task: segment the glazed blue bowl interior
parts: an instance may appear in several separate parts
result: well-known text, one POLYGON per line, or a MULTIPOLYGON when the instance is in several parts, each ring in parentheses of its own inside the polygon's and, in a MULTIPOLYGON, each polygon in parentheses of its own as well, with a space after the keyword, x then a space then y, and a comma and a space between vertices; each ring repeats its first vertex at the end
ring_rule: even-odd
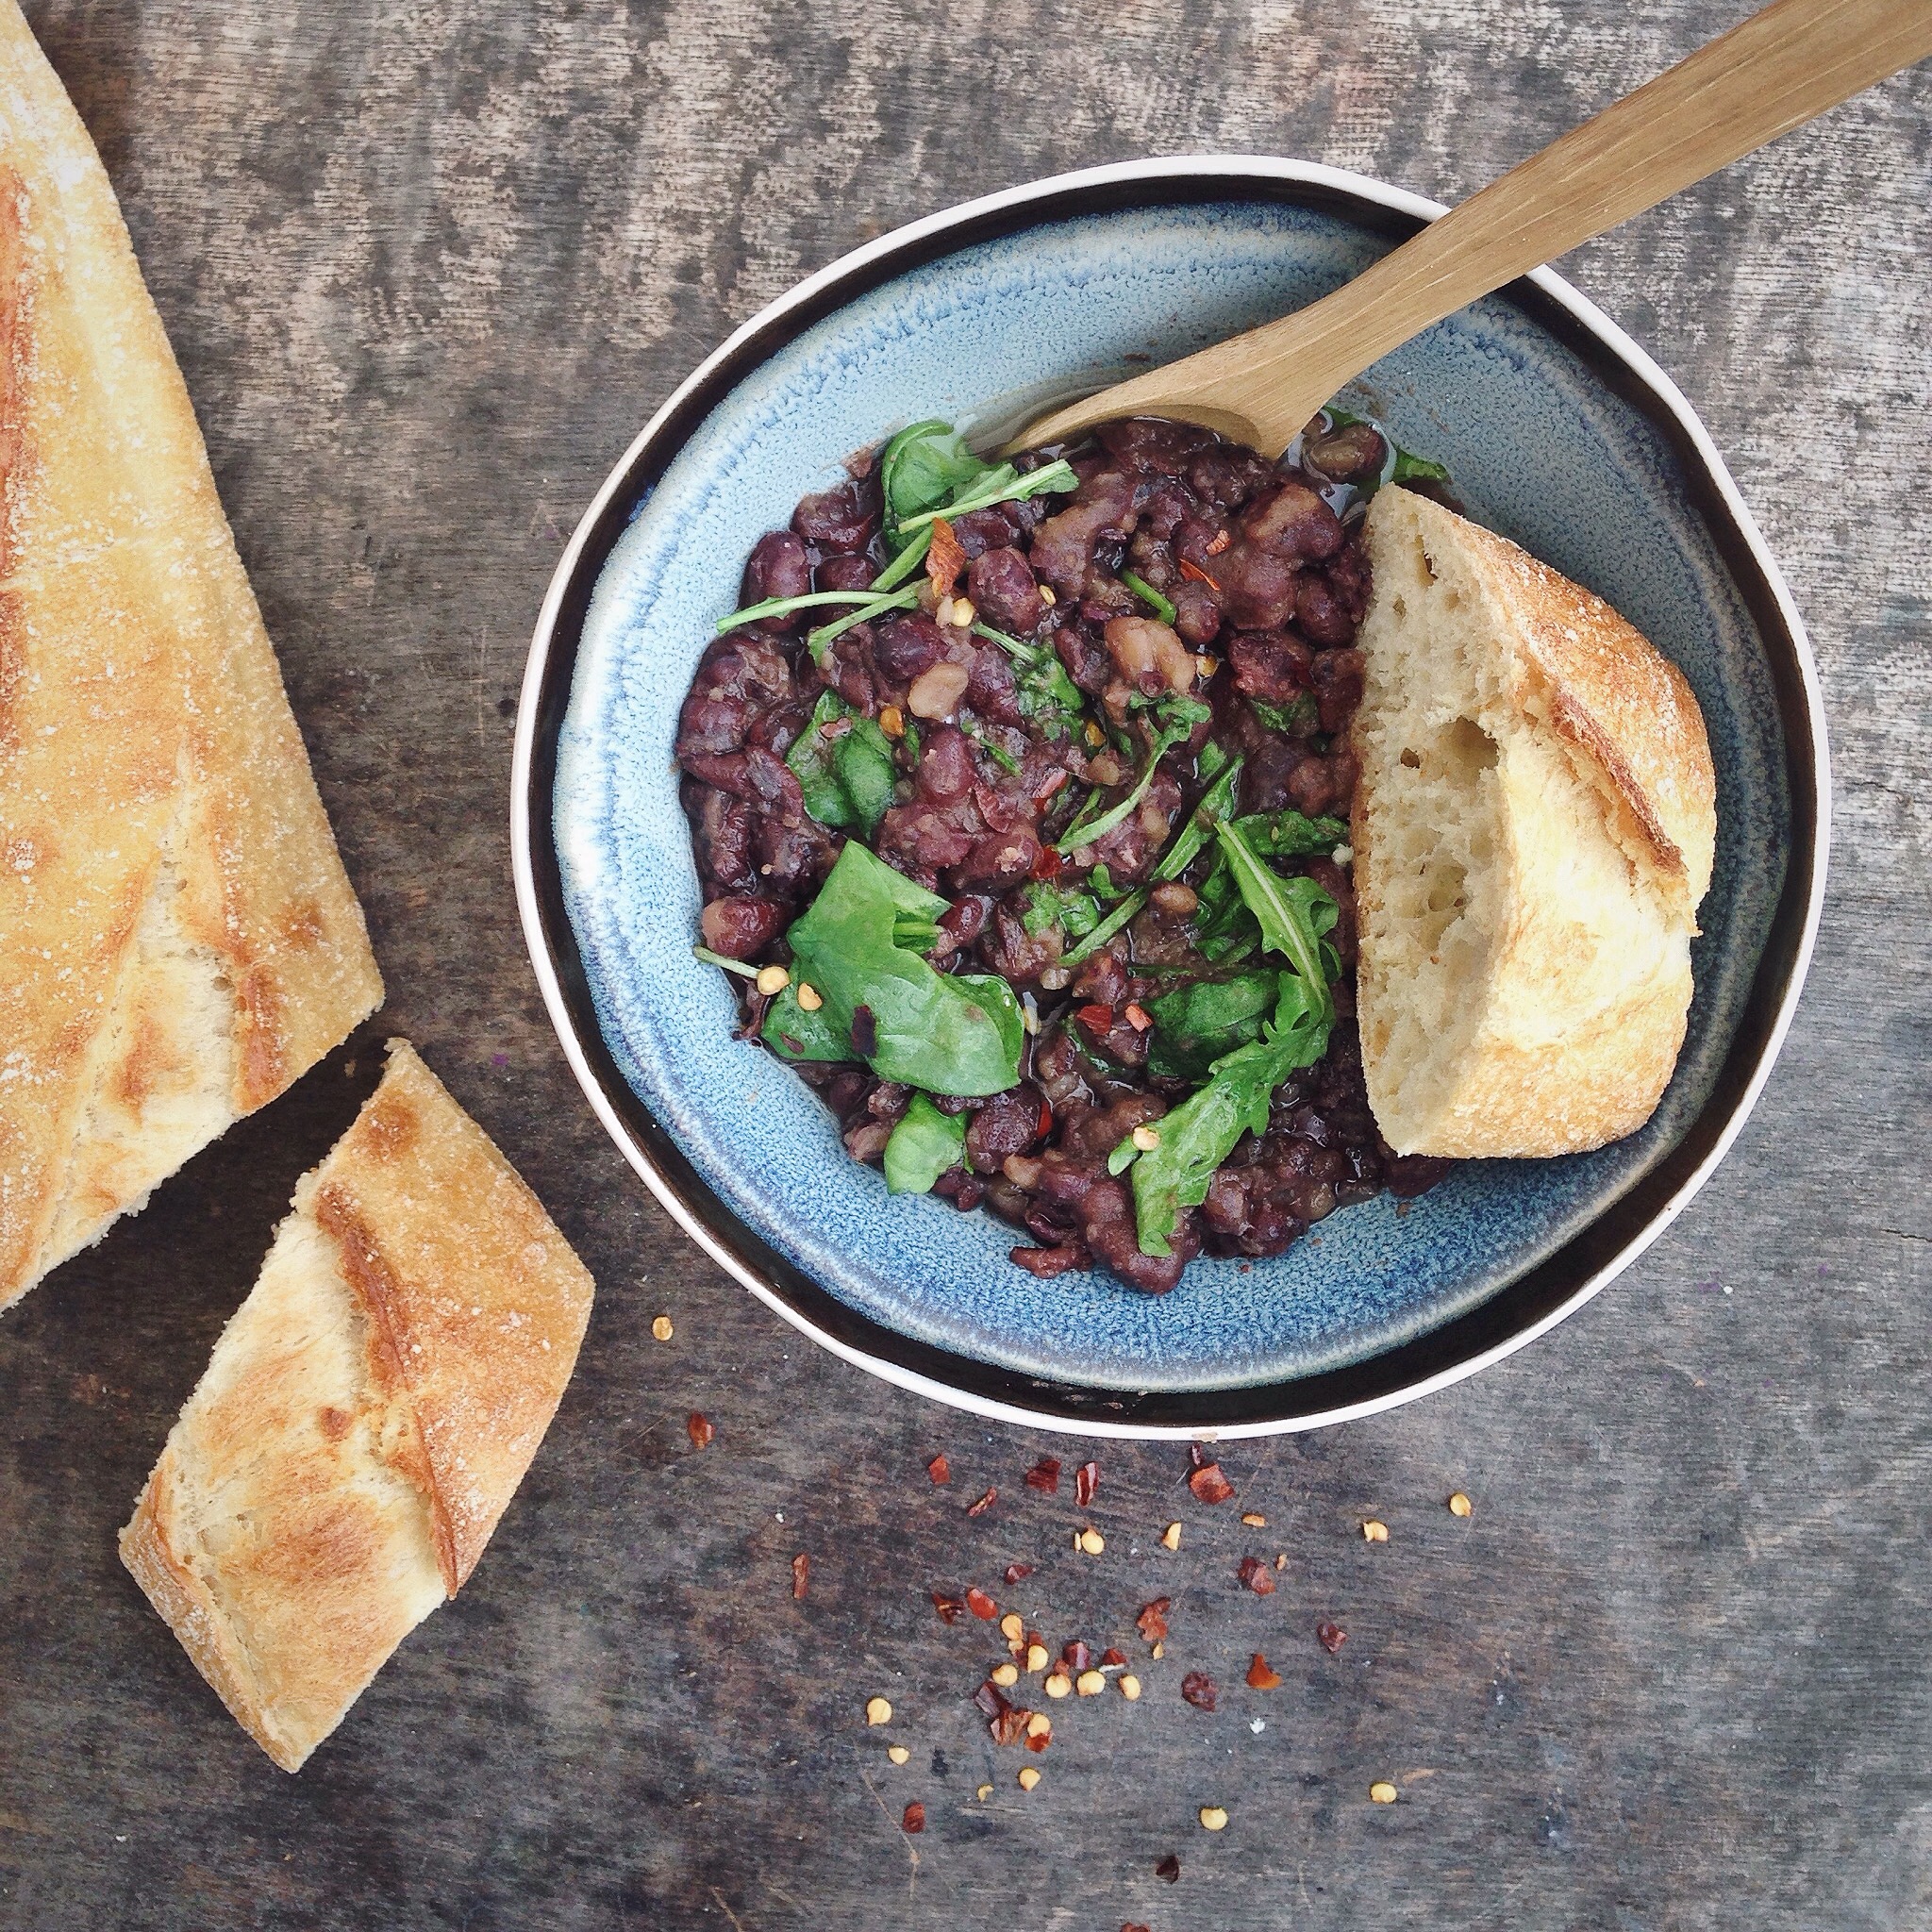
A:
POLYGON ((734 1040, 735 1006, 722 974, 691 958, 701 903, 672 753, 679 707, 716 620, 734 606, 743 558, 761 532, 787 524, 799 495, 836 477, 841 458, 923 416, 988 428, 1012 424, 1029 406, 1185 353, 1308 302, 1356 273, 1389 243, 1335 217, 1273 203, 1239 202, 1124 210, 1038 226, 924 263, 822 319, 742 379, 671 461, 609 556, 590 602, 558 746, 553 812, 563 898, 602 1034, 625 1079, 734 1215, 841 1302, 905 1336, 1029 1376, 1111 1390, 1188 1391, 1274 1384, 1363 1359, 1468 1311, 1566 1242, 1664 1158, 1705 1105, 1746 1002, 1781 887, 1790 807, 1778 709, 1762 644, 1661 434, 1574 354, 1507 300, 1481 302, 1380 362, 1345 400, 1381 419, 1403 445, 1446 463, 1468 512, 1610 600, 1685 670, 1704 709, 1717 771, 1719 853, 1694 953, 1697 991, 1679 1068, 1657 1115, 1640 1135, 1593 1154, 1545 1162, 1470 1162, 1404 1210, 1387 1196, 1340 1211, 1278 1259, 1199 1259, 1172 1294, 1150 1299, 1096 1272, 1041 1282, 1008 1260, 1016 1229, 930 1197, 888 1197, 881 1174, 846 1158, 832 1118, 802 1081, 755 1045, 734 1040))

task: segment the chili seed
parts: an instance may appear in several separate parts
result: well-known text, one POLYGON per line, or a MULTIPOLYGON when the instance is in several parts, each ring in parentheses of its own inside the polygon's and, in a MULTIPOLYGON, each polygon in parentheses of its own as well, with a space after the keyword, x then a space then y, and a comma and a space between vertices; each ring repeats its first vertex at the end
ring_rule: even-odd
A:
POLYGON ((1008 1662, 996 1666, 991 1674, 991 1681, 1002 1688, 1008 1688, 1016 1684, 1020 1674, 1014 1663, 1008 1662))
POLYGON ((883 734, 891 739, 902 739, 906 730, 903 713, 898 706, 890 704, 881 708, 877 723, 883 734))
POLYGON ((661 1343, 672 1340, 674 1332, 674 1325, 668 1315, 660 1314, 652 1321, 651 1331, 654 1338, 661 1343))
POLYGON ((1182 1524, 1177 1521, 1169 1524, 1159 1540, 1163 1547, 1172 1552, 1177 1550, 1181 1540, 1182 1524))
POLYGON ((910 1753, 909 1748, 899 1744, 889 1746, 887 1753, 890 1761, 896 1766, 902 1766, 909 1760, 910 1753))
POLYGON ((1055 1699, 1062 1699, 1069 1695, 1073 1688, 1072 1681, 1062 1673, 1056 1671, 1045 1678, 1043 1687, 1048 1697, 1055 1699))
POLYGON ((1160 1136, 1158 1129, 1149 1124, 1143 1124, 1132 1129, 1131 1141, 1134 1146, 1141 1152, 1152 1152, 1160 1146, 1160 1136))
POLYGON ((1371 1518, 1362 1524, 1362 1533, 1366 1541, 1373 1543, 1386 1543, 1389 1540, 1389 1531, 1386 1524, 1371 1518))
POLYGON ((1249 1526, 1259 1527, 1266 1526, 1267 1519, 1263 1513, 1251 1511, 1242 1513, 1241 1520, 1242 1524, 1249 1526))
POLYGON ((1051 586, 1041 584, 1039 588, 1039 594, 1044 604, 1051 608, 1057 604, 1057 593, 1051 586))
POLYGON ((1105 1540, 1097 1530, 1090 1526, 1080 1532, 1076 1540, 1077 1546, 1085 1553, 1091 1556, 1097 1556, 1103 1553, 1105 1548, 1105 1540))
POLYGON ((1024 1724, 1025 1735, 1029 1739, 1051 1738, 1051 1720, 1043 1713, 1027 1713, 1024 1724))
POLYGON ((796 994, 797 1002, 801 1009, 808 1011, 818 1011, 823 1006, 823 996, 808 982, 801 981, 798 985, 796 994))
POLYGON ((1000 1619, 999 1627, 1002 1635, 1009 1641, 1019 1641, 1024 1634, 1024 1623, 1017 1613, 1008 1613, 1000 1619))
POLYGON ((1465 1492, 1456 1491, 1448 1498, 1447 1506, 1451 1513, 1459 1518, 1469 1518, 1473 1510, 1473 1503, 1465 1492))
POLYGON ((1371 1785, 1369 1794, 1372 1802, 1380 1805, 1389 1805, 1396 1802, 1399 1794, 1395 1784, 1383 1779, 1371 1785))
POLYGON ((1091 1669, 1080 1674, 1075 1680, 1074 1689, 1080 1696, 1091 1696, 1100 1694, 1107 1687, 1106 1677, 1100 1670, 1091 1669))
POLYGON ((1041 1774, 1038 1769, 1030 1766, 1024 1766, 1017 1773, 1017 1781, 1023 1790, 1029 1792, 1035 1789, 1041 1781, 1041 1774))
POLYGON ((789 970, 782 965, 771 964, 759 970, 755 982, 758 992, 767 996, 774 996, 785 990, 790 983, 789 970))
POLYGON ((991 1795, 993 1789, 992 1784, 987 1783, 978 1787, 975 1794, 979 1801, 983 1802, 991 1795))
POLYGON ((1043 1644, 1034 1643, 1028 1646, 1025 1656, 1025 1668, 1028 1674, 1036 1673, 1044 1669, 1049 1660, 1049 1652, 1043 1644))
POLYGON ((891 1702, 882 1696, 875 1696, 869 1700, 865 1707, 865 1717, 869 1726, 881 1726, 891 1722, 893 1713, 891 1702))
POLYGON ((1228 1822, 1228 1813, 1224 1808, 1217 1806, 1202 1807, 1197 1815, 1203 1828, 1211 1832, 1218 1832, 1225 1828, 1228 1822))
POLYGON ((1123 1696, 1129 1701, 1137 1701, 1141 1693, 1141 1686, 1138 1677, 1130 1674, 1121 1675, 1119 1682, 1119 1689, 1123 1696))

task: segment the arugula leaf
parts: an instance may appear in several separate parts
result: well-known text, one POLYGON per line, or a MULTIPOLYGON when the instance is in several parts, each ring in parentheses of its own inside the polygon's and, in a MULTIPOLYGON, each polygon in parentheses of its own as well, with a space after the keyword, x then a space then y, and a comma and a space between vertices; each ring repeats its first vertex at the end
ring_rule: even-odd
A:
POLYGON ((958 492, 986 475, 993 468, 968 449, 963 438, 948 423, 936 419, 908 425, 890 440, 881 457, 879 471, 888 545, 896 551, 900 544, 900 526, 906 518, 947 505, 958 492))
POLYGON ((824 1002, 810 1040, 786 1024, 797 1004, 779 996, 763 1030, 769 1043, 786 1029, 800 1045, 843 1041, 842 1058, 863 1058, 879 1076, 943 1094, 979 1098, 1017 1085, 1024 1032, 1019 1004, 1007 981, 995 975, 941 975, 922 955, 948 904, 886 865, 857 840, 848 841, 814 903, 786 935, 794 958, 793 985, 810 984, 824 1002), (855 1014, 867 1008, 869 1050, 861 1054, 852 1043, 855 1014))
POLYGON ((1078 964, 1099 949, 1134 917, 1146 905, 1149 895, 1145 889, 1137 889, 1122 901, 1074 947, 1061 956, 1061 965, 1078 964))
MULTIPOLYGON (((815 591, 787 598, 774 598, 736 609, 717 621, 716 629, 722 635, 743 625, 790 614, 801 609, 831 606, 863 606, 879 600, 875 586, 863 591, 815 591)), ((858 621, 856 615, 846 623, 858 621)))
POLYGON ((865 600, 842 616, 808 633, 807 644, 815 663, 824 667, 832 642, 848 629, 891 611, 913 608, 918 603, 918 587, 911 587, 877 595, 884 578, 875 581, 872 591, 864 594, 865 600))
MULTIPOLYGON (((1167 1256, 1180 1209, 1204 1203, 1213 1175, 1245 1133, 1266 1133, 1273 1092, 1294 1070, 1316 1063, 1326 1049, 1330 1020, 1312 1007, 1308 984, 1292 972, 1275 974, 1277 1003, 1262 1037, 1213 1061, 1208 1082, 1158 1122, 1158 1145, 1143 1154, 1127 1139, 1109 1157, 1108 1170, 1117 1174, 1132 1164, 1139 1249, 1146 1255, 1167 1256)), ((1325 987, 1320 993, 1324 1008, 1328 1004, 1325 987)))
MULTIPOLYGON (((1140 806, 1151 786, 1160 761, 1168 751, 1190 736, 1200 717, 1180 709, 1157 733, 1144 767, 1135 785, 1122 800, 1098 817, 1083 824, 1077 821, 1063 834, 1055 848, 1064 857, 1096 841, 1123 822, 1140 806)), ((1205 711, 1207 708, 1191 703, 1192 711, 1205 711)))
POLYGON ((1024 500, 1041 493, 1073 491, 1078 485, 1078 475, 1064 458, 1022 475, 1011 463, 1001 463, 945 504, 900 520, 902 530, 928 524, 941 513, 950 520, 1007 502, 1024 500))
POLYGON ((1340 916, 1334 901, 1317 883, 1303 876, 1286 880, 1265 865, 1237 824, 1224 822, 1217 829, 1217 838, 1241 898, 1258 924, 1263 947, 1287 957, 1328 1018, 1333 1014, 1319 941, 1340 916), (1326 914, 1324 923, 1317 924, 1317 907, 1326 914))
POLYGON ((965 1119, 945 1114, 923 1092, 914 1094, 906 1113, 892 1130, 882 1156, 889 1192, 929 1193, 936 1180, 964 1159, 965 1119))
POLYGON ((1232 808, 1243 762, 1237 758, 1221 769, 1168 850, 1153 870, 1152 877, 1157 883, 1177 879, 1203 848, 1216 826, 1232 808))
POLYGON ((1144 1002, 1155 1027, 1148 1058, 1148 1072, 1161 1077, 1205 1079, 1213 1061, 1258 1038, 1278 998, 1278 971, 1262 969, 1224 980, 1199 980, 1174 988, 1144 1002))
POLYGON ((1400 448, 1383 426, 1373 419, 1342 409, 1331 404, 1324 411, 1338 428, 1363 423, 1376 429, 1390 452, 1382 475, 1371 482, 1355 486, 1365 498, 1384 484, 1392 482, 1402 484, 1419 481, 1447 483, 1450 472, 1442 465, 1400 448))
POLYGON ((1272 858, 1325 855, 1347 841, 1349 829, 1345 821, 1328 817, 1308 818, 1295 809, 1253 814, 1235 821, 1236 829, 1257 856, 1272 858))
POLYGON ((805 808, 818 822, 833 829, 858 829, 870 838, 891 801, 898 774, 891 744, 875 723, 855 712, 835 691, 823 691, 808 724, 786 755, 786 763, 799 778, 805 808), (846 721, 845 731, 827 738, 824 726, 846 721))
POLYGON ((1134 573, 1124 570, 1119 573, 1121 582, 1150 607, 1161 622, 1172 626, 1177 614, 1176 608, 1173 602, 1134 573))
POLYGON ((1421 481, 1448 483, 1449 473, 1446 467, 1433 460, 1418 457, 1398 447, 1389 480, 1399 485, 1421 481))
POLYGON ((1299 738, 1308 736, 1319 723, 1319 705, 1311 692, 1299 693, 1291 706, 1281 707, 1260 699, 1249 698, 1248 702, 1256 714, 1266 727, 1288 736, 1299 738))

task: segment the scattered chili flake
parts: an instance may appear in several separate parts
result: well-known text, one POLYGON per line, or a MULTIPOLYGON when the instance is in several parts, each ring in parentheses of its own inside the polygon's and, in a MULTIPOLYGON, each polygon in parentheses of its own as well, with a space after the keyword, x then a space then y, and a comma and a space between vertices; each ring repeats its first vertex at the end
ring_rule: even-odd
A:
POLYGON ((1057 1457, 1041 1457, 1027 1473, 1024 1479, 1027 1487, 1041 1492, 1050 1494, 1058 1492, 1062 1464, 1057 1457))
POLYGON ((989 1728, 994 1743, 1003 1748, 1023 1742, 1031 1712, 1006 1703, 1003 1698, 1002 1708, 991 1718, 989 1728))
POLYGON ((1171 1606, 1171 1597, 1161 1596, 1143 1606, 1136 1617, 1136 1627, 1143 1640, 1151 1644, 1163 1641, 1168 1634, 1167 1612, 1171 1606))
POLYGON ((808 1597, 809 1577, 809 1556, 801 1552, 791 1559, 792 1595, 795 1600, 808 1597))
POLYGON ((1209 1505, 1217 1505, 1230 1499, 1235 1493, 1234 1487, 1224 1474, 1218 1463, 1210 1461, 1196 1468, 1189 1477, 1189 1487, 1198 1501, 1209 1505))
POLYGON ((962 544, 950 525, 943 517, 933 521, 931 541, 925 559, 926 571, 936 599, 949 596, 961 570, 965 567, 968 560, 962 544))
POLYGON ((1011 1707, 1000 1689, 989 1677, 976 1689, 972 1700, 976 1707, 989 1718, 996 1718, 1011 1707))
POLYGON ((1062 1649, 1059 1668, 1066 1675, 1076 1677, 1091 1668, 1092 1659, 1091 1648, 1083 1639, 1071 1640, 1062 1649))
POLYGON ((1198 565, 1183 559, 1179 564, 1180 573, 1184 577, 1206 584, 1209 588, 1217 592, 1221 591, 1221 587, 1216 579, 1198 565))
POLYGON ((1241 1521, 1244 1525, 1257 1527, 1266 1526, 1267 1520, 1264 1514, 1255 1511, 1248 1511, 1241 1514, 1241 1521))
POLYGON ((1143 1924, 1125 1923, 1121 1926, 1121 1932, 1150 1932, 1150 1928, 1143 1924))
POLYGON ((998 1616, 996 1602, 977 1586, 968 1587, 965 1595, 965 1606, 974 1616, 984 1621, 991 1621, 998 1616))
POLYGON ((934 1456, 926 1465, 927 1474, 935 1485, 948 1484, 951 1480, 950 1462, 942 1451, 934 1456))
POLYGON ((1209 1456, 1206 1445, 1200 1441, 1190 1442, 1190 1456, 1191 1469, 1201 1469, 1214 1459, 1209 1456))
POLYGON ((1231 532, 1224 528, 1216 533, 1215 537, 1204 546, 1206 554, 1212 556, 1218 556, 1227 549, 1232 541, 1231 532))
POLYGON ((1316 1633, 1319 1641, 1331 1656, 1339 1654, 1346 1641, 1347 1633, 1335 1623, 1324 1621, 1317 1624, 1316 1633))
POLYGON ((1113 1647, 1109 1647, 1101 1655, 1100 1663, 1102 1668, 1121 1668, 1125 1666, 1129 1660, 1124 1653, 1113 1647))
POLYGON ((931 1593, 931 1600, 936 1610, 942 1620, 949 1624, 956 1623, 968 1607, 964 1599, 951 1597, 936 1591, 931 1593))
POLYGON ((687 1433, 694 1448, 702 1450, 708 1446, 715 1438, 715 1428, 708 1417, 701 1412, 692 1411, 687 1418, 687 1433))
POLYGON ((908 1835, 922 1833, 925 1826, 925 1808, 920 1801, 912 1801, 906 1806, 902 1821, 902 1829, 908 1835))
POLYGON ((1171 1853, 1158 1859, 1154 1869, 1156 1876, 1170 1884, 1177 1882, 1181 1873, 1181 1866, 1177 1855, 1171 1853))
POLYGON ((1138 1002, 1128 1002, 1124 1010, 1124 1015, 1132 1028, 1138 1032, 1145 1032, 1153 1026, 1154 1023, 1151 1017, 1138 1002))
POLYGON ((1033 1573, 1034 1565, 1017 1562, 1008 1566, 1004 1575, 1005 1582, 1009 1586, 1016 1584, 1033 1573))
POLYGON ((1024 1742, 1027 1749, 1036 1754, 1043 1753, 1050 1746, 1052 1740, 1050 1721, 1042 1728, 1035 1729, 1029 1722, 1024 1742))
POLYGON ((1181 1693, 1185 1701, 1198 1708, 1210 1712, 1216 1709, 1218 1692, 1213 1680, 1206 1673, 1191 1672, 1184 1676, 1181 1686, 1181 1693))
POLYGON ((1075 1498, 1077 1505, 1083 1508, 1090 1505, 1097 1491, 1100 1476, 1098 1462, 1091 1460, 1079 1466, 1075 1475, 1075 1498))
POLYGON ((1257 1690, 1272 1690, 1280 1686, 1282 1678, 1267 1662, 1262 1653, 1255 1653, 1244 1680, 1250 1688, 1257 1690))
POLYGON ((1238 1574, 1242 1585, 1256 1594, 1263 1596, 1274 1593, 1275 1588, 1274 1579, 1262 1560, 1251 1555, 1242 1558, 1239 1566, 1238 1574))
POLYGON ((998 1492, 996 1488, 989 1488, 978 1499, 967 1507, 965 1514, 970 1517, 977 1517, 991 1508, 996 1500, 998 1492))
POLYGON ((1084 1005, 1076 1010, 1075 1017, 1084 1027, 1097 1039, 1104 1040, 1114 1024, 1114 1011, 1109 1005, 1095 1002, 1084 1005))

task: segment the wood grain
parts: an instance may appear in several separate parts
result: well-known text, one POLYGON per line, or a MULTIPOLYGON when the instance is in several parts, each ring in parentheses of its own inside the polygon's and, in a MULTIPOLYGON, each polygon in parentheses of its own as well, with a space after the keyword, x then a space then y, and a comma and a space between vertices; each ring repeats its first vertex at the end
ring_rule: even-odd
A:
POLYGON ((0 1926, 46 1927, 888 1928, 1224 1932, 1509 1924, 1541 1932, 1897 1932, 1932 1917, 1932 1220, 1924 1171, 1932 1086, 1928 508, 1924 461, 1932 77, 1906 75, 1595 243, 1563 266, 1684 383, 1733 462, 1814 630, 1838 758, 1834 873, 1820 956, 1790 1047, 1736 1152, 1689 1212, 1630 1274, 1549 1339, 1471 1384, 1366 1425, 1226 1455, 1241 1501, 1210 1512, 1188 1499, 1173 1450, 1099 1449, 1101 1558, 1069 1548, 1080 1514, 1019 1480, 1054 1443, 923 1407, 813 1351, 702 1260, 650 1205, 582 1104, 543 1020, 509 903, 506 802, 514 694, 535 610, 570 524, 638 425, 705 350, 766 298, 873 231, 969 194, 1089 160, 1218 147, 1313 156, 1455 201, 1741 15, 1710 0, 1576 8, 1553 0, 1117 1, 840 0, 578 6, 555 0, 42 0, 28 9, 105 153, 186 374, 391 992, 381 1026, 408 1034, 542 1196, 601 1285, 581 1369, 528 1479, 462 1596, 414 1636, 299 1779, 283 1778, 231 1724, 115 1561, 112 1535, 257 1266, 295 1178, 346 1124, 378 1071, 373 1040, 352 1043, 0 1324, 0 1926), (1060 1705, 1040 1790, 1024 1798, 968 1705, 991 1625, 938 1622, 926 1591, 988 1586, 1054 1636, 1124 1641, 1147 1693, 1060 1705), (1175 1599, 1167 1658, 1147 1663, 1131 1617, 1155 1593, 1175 1599), (895 1770, 860 1711, 878 1691, 913 1757, 895 1770), (1241 1555, 1290 1557, 1267 1599, 1238 1588, 1241 1555), (1220 1681, 1213 1715, 1179 1700, 1188 1669, 1220 1681), (1264 1694, 1239 1681, 1258 1648, 1287 1680, 1264 1694), (1324 1617, 1350 1633, 1332 1659, 1312 1639, 1324 1617))

